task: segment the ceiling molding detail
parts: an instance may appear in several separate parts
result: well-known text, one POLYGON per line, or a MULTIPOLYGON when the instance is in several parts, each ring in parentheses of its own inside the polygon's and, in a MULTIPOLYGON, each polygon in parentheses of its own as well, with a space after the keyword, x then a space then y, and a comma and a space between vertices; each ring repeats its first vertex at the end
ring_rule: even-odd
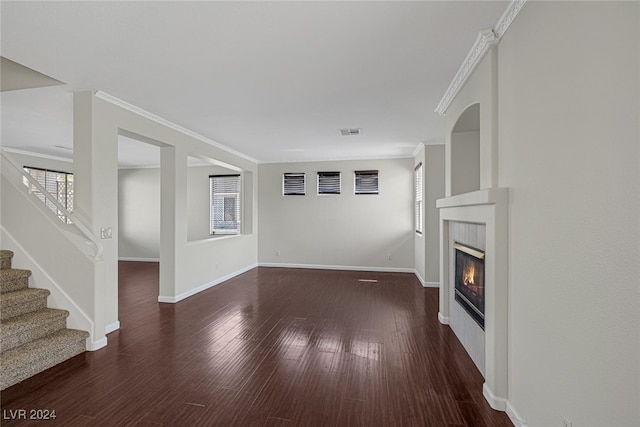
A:
POLYGON ((96 97, 124 109, 181 133, 237 156, 257 164, 257 160, 243 153, 239 152, 181 126, 175 123, 158 116, 154 114, 113 96, 101 91, 96 91, 95 94, 96 97))
POLYGON ((73 163, 73 159, 52 155, 18 149, 7 147, 2 147, 0 150, 4 152, 34 157, 64 162, 73 163))
POLYGON ((515 18, 522 8, 526 0, 512 0, 503 14, 496 24, 493 29, 480 31, 475 42, 435 110, 437 114, 444 115, 448 107, 489 49, 498 44, 515 18))
POLYGON ((416 147, 413 152, 412 155, 413 158, 415 158, 423 147, 424 147, 424 145, 421 141, 416 147))
POLYGON ((295 163, 329 163, 333 162, 354 161, 367 161, 390 160, 394 160, 411 159, 415 157, 411 155, 390 155, 388 156, 357 157, 347 157, 333 158, 325 160, 314 160, 304 159, 294 160, 272 161, 260 161, 259 164, 263 165, 272 164, 295 163))
POLYGON ((510 4, 496 24, 494 30, 498 39, 501 39, 515 18, 522 8, 526 1, 527 0, 513 0, 510 4))

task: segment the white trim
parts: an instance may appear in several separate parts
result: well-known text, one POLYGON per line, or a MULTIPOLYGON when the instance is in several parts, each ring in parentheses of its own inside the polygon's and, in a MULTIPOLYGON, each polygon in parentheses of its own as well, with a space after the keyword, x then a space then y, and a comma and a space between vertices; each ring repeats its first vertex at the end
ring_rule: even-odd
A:
POLYGON ((503 398, 497 397, 490 389, 486 382, 483 385, 483 395, 485 399, 493 409, 504 412, 506 409, 507 400, 503 398))
POLYGON ((87 339, 86 347, 87 351, 95 351, 107 346, 108 341, 107 337, 106 337, 94 342, 90 342, 89 343, 90 339, 87 339))
POLYGON ((440 311, 438 314, 438 319, 440 323, 445 325, 449 325, 450 321, 449 317, 442 315, 442 314, 440 311))
POLYGON ((445 93, 435 110, 437 114, 444 115, 448 107, 457 94, 490 48, 496 45, 499 41, 492 29, 488 29, 479 32, 475 42, 445 93))
POLYGON ((51 160, 60 161, 69 163, 73 163, 73 158, 68 158, 51 155, 44 154, 17 149, 6 147, 1 147, 1 150, 5 152, 10 153, 40 158, 51 160))
POLYGON ((108 334, 115 331, 120 329, 120 323, 121 322, 117 321, 105 326, 105 334, 108 334))
POLYGON ((422 140, 422 144, 426 147, 427 146, 429 146, 446 145, 446 141, 442 138, 437 138, 429 140, 423 141, 422 140))
POLYGON ((420 282, 423 287, 426 287, 426 282, 422 277, 416 268, 415 270, 414 268, 414 272, 416 276, 420 282))
POLYGON ((333 270, 359 271, 382 272, 390 272, 411 273, 415 273, 415 269, 411 268, 389 267, 380 267, 358 266, 323 265, 309 264, 278 263, 268 263, 260 262, 257 266, 261 267, 292 268, 310 269, 333 270))
POLYGON ((425 144, 421 142, 417 146, 414 150, 412 154, 412 157, 415 158, 420 151, 424 146, 425 144))
POLYGON ((527 424, 517 412, 513 406, 512 406, 511 402, 507 401, 506 404, 506 413, 515 427, 527 427, 527 424))
POLYGON ((232 149, 218 142, 212 140, 208 138, 152 113, 113 96, 101 91, 95 91, 95 97, 155 122, 181 133, 225 151, 229 153, 250 161, 254 163, 259 163, 256 159, 232 149))
POLYGON ((371 157, 346 157, 334 158, 315 160, 303 159, 305 160, 297 160, 267 161, 259 161, 258 164, 272 164, 295 163, 316 163, 327 162, 350 161, 357 161, 380 160, 388 160, 407 159, 411 159, 416 156, 408 155, 373 156, 371 157))
POLYGON ((446 91, 435 110, 437 114, 444 115, 450 104, 487 52, 494 46, 498 44, 508 28, 522 8, 526 0, 512 0, 501 17, 496 24, 493 29, 489 29, 480 31, 476 40, 472 47, 446 91))
POLYGON ((420 274, 417 269, 413 269, 416 276, 420 282, 423 287, 439 288, 440 286, 439 282, 428 282, 424 280, 420 274))
POLYGON ((226 281, 241 274, 253 269, 259 265, 253 264, 248 266, 234 272, 192 289, 174 297, 168 296, 158 296, 158 302, 163 303, 176 303, 203 291, 226 281))
POLYGON ((118 170, 123 170, 148 169, 159 169, 161 165, 157 164, 153 164, 149 165, 118 165, 118 170))
POLYGON ((526 1, 527 0, 512 0, 507 8, 503 14, 494 27, 494 30, 498 38, 501 39, 504 35, 511 24, 522 8, 526 1))
POLYGON ((118 257, 118 261, 123 261, 144 262, 160 262, 160 258, 152 258, 132 257, 118 257))

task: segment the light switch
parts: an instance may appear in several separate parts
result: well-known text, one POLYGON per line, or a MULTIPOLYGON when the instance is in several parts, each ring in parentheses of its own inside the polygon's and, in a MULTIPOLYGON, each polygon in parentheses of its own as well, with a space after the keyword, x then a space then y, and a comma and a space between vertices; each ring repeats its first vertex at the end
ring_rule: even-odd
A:
POLYGON ((104 227, 100 229, 100 235, 101 239, 111 239, 112 237, 112 228, 110 227, 104 227))

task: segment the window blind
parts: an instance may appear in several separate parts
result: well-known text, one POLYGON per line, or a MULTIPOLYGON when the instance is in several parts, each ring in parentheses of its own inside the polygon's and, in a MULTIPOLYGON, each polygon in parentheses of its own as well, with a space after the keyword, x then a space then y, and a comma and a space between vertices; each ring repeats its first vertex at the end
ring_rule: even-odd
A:
POLYGON ((355 171, 354 174, 355 184, 354 186, 356 195, 365 194, 372 194, 376 195, 379 194, 378 185, 378 170, 365 170, 361 171, 355 171))
MULTIPOLYGON (((65 172, 51 170, 24 166, 24 170, 37 180, 45 189, 50 194, 71 213, 73 212, 73 174, 65 172)), ((66 223, 71 223, 70 219, 50 201, 33 185, 25 178, 24 183, 30 190, 36 196, 57 215, 59 219, 66 223)))
POLYGON ((341 179, 340 172, 318 172, 317 174, 318 194, 341 194, 341 179))
POLYGON ((211 203, 210 220, 210 232, 212 235, 217 234, 240 234, 240 208, 241 210, 240 201, 241 184, 240 175, 214 175, 210 176, 211 203))
POLYGON ((283 195, 305 195, 306 191, 305 174, 303 173, 283 173, 283 195))
POLYGON ((422 163, 419 163, 415 169, 415 226, 416 232, 422 234, 423 230, 423 170, 422 163))

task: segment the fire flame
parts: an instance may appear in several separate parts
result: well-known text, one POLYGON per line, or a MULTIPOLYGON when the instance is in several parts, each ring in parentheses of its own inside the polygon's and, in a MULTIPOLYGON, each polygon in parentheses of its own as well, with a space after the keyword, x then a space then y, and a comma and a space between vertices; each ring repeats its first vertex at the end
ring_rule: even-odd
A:
POLYGON ((465 270, 463 274, 463 282, 465 286, 472 286, 476 283, 474 282, 475 270, 475 265, 471 264, 465 269, 465 270))

